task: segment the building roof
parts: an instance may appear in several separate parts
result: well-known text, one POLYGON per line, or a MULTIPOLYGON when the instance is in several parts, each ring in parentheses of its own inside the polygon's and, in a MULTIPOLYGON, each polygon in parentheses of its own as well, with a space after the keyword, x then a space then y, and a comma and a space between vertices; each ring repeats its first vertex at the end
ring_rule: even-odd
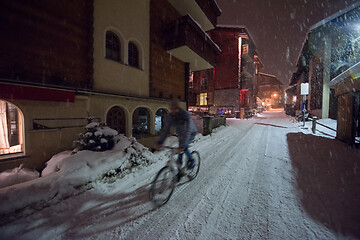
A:
POLYGON ((359 62, 353 66, 342 73, 330 81, 330 86, 333 86, 349 78, 353 79, 354 78, 359 78, 360 70, 360 62, 359 62))
POLYGON ((258 78, 257 83, 259 85, 266 85, 270 83, 271 82, 268 82, 270 77, 272 83, 270 84, 274 84, 276 83, 278 85, 285 85, 275 76, 270 74, 259 72, 258 76, 259 75, 263 77, 267 77, 265 78, 258 78))
POLYGON ((265 73, 259 72, 260 75, 262 75, 275 78, 277 77, 274 75, 269 74, 265 73))
POLYGON ((323 25, 324 25, 332 20, 333 20, 350 11, 360 6, 360 2, 357 2, 352 4, 346 8, 341 10, 334 14, 326 18, 311 26, 309 31, 311 31, 323 25))
MULTIPOLYGON (((302 44, 303 47, 301 49, 298 55, 296 63, 296 67, 297 69, 299 68, 298 64, 299 65, 300 58, 303 54, 304 50, 304 46, 307 44, 309 36, 310 33, 314 30, 337 18, 353 10, 358 7, 360 7, 360 2, 359 2, 352 4, 346 8, 341 10, 334 14, 322 20, 311 26, 307 33, 305 38, 302 44)), ((298 70, 293 74, 293 75, 291 79, 290 80, 290 85, 294 84, 298 79, 295 79, 300 76, 297 74, 298 70)))
POLYGON ((244 29, 256 48, 257 48, 256 45, 254 38, 249 31, 245 25, 229 25, 219 24, 215 27, 218 28, 235 29, 244 29))

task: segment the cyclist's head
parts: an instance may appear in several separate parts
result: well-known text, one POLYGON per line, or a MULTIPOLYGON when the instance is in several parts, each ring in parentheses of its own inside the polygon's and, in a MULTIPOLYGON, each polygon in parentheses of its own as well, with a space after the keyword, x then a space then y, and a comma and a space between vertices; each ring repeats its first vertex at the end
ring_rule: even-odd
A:
POLYGON ((178 113, 180 109, 180 101, 177 99, 172 99, 170 105, 170 114, 174 115, 178 113))

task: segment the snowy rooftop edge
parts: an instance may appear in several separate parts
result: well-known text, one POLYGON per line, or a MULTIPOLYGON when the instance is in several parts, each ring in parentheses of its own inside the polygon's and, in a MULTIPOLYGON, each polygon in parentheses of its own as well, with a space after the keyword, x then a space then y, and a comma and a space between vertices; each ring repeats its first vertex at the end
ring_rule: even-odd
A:
POLYGON ((358 63, 354 65, 336 77, 330 81, 330 86, 333 86, 350 77, 352 77, 352 74, 355 73, 360 73, 360 62, 358 62, 358 63))
POLYGON ((222 24, 218 24, 217 23, 216 28, 232 28, 241 29, 241 28, 245 29, 247 34, 249 35, 249 37, 253 42, 255 46, 256 51, 257 49, 257 45, 254 38, 248 29, 245 25, 234 25, 222 24))
POLYGON ((310 31, 311 31, 321 26, 338 17, 360 6, 360 2, 356 2, 358 3, 354 3, 347 7, 341 10, 340 10, 334 14, 318 22, 310 27, 310 31))

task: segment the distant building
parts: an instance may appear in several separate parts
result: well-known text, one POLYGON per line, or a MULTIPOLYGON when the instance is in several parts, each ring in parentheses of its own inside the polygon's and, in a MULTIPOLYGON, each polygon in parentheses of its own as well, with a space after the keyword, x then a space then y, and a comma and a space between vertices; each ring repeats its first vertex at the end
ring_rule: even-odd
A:
POLYGON ((313 114, 321 118, 332 118, 338 120, 337 137, 342 140, 353 144, 360 134, 359 107, 359 81, 360 43, 360 3, 357 3, 321 21, 313 26, 310 30, 305 41, 297 62, 297 68, 290 81, 290 87, 286 90, 288 98, 293 100, 298 111, 304 98, 300 94, 300 84, 308 82, 310 86, 308 99, 307 108, 313 114))
POLYGON ((216 28, 208 32, 212 39, 220 48, 222 53, 216 57, 216 65, 214 69, 193 72, 193 82, 190 86, 191 97, 192 101, 190 106, 193 111, 204 111, 213 114, 224 114, 233 115, 242 108, 246 109, 250 109, 254 107, 256 103, 254 79, 256 74, 262 66, 257 54, 255 44, 249 32, 245 26, 219 25, 216 28))
POLYGON ((268 74, 263 73, 259 73, 255 75, 256 79, 256 95, 264 104, 267 108, 271 107, 272 108, 283 108, 284 106, 284 96, 283 83, 276 78, 276 76, 268 74))
POLYGON ((148 146, 152 146, 168 112, 170 99, 179 98, 184 109, 187 104, 189 75, 190 69, 201 70, 214 67, 216 55, 221 51, 204 31, 213 29, 221 12, 214 0, 202 1, 198 0, 180 1, 175 0, 127 1, 108 0, 50 1, 39 1, 1 1, 0 6, 1 53, 0 62, 0 171, 18 166, 22 163, 31 168, 42 169, 51 156, 61 151, 72 148, 72 144, 87 123, 88 116, 94 117, 127 136, 135 136, 142 143, 148 146))

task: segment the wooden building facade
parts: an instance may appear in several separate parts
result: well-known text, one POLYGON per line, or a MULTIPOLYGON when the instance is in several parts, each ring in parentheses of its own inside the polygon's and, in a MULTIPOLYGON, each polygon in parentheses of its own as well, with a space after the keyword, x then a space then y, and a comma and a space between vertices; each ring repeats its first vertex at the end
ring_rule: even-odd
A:
POLYGON ((256 103, 255 88, 255 75, 263 66, 259 59, 254 42, 245 26, 227 25, 218 25, 215 29, 208 32, 211 37, 220 48, 222 50, 221 54, 216 57, 216 68, 194 73, 193 88, 192 93, 197 96, 196 100, 196 104, 191 107, 195 110, 205 111, 214 114, 222 114, 233 115, 242 108, 249 109, 253 108, 256 103))
POLYGON ((267 108, 283 108, 284 106, 284 96, 283 83, 276 78, 276 76, 263 73, 259 72, 259 73, 255 75, 256 81, 256 97, 258 97, 264 104, 267 108))

